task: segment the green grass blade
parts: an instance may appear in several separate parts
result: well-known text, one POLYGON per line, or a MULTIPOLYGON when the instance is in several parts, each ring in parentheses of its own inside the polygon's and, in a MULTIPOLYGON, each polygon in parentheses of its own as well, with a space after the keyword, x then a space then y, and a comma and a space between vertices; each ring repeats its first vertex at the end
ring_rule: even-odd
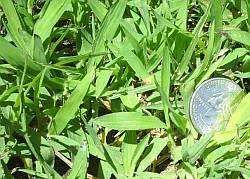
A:
POLYGON ((171 119, 178 129, 183 135, 187 135, 186 134, 187 120, 188 122, 187 118, 186 118, 183 116, 175 112, 171 112, 171 117, 172 117, 171 119))
MULTIPOLYGON (((122 156, 120 151, 116 149, 118 149, 119 148, 108 146, 110 145, 103 145, 104 152, 106 160, 109 164, 110 168, 114 169, 113 170, 113 173, 116 177, 118 173, 119 174, 124 176, 124 169, 121 163, 122 163, 122 156)), ((115 178, 119 178, 121 177, 117 177, 115 178)))
POLYGON ((203 82, 209 78, 217 69, 220 65, 224 58, 222 57, 220 58, 209 66, 208 70, 206 71, 199 82, 196 86, 198 86, 203 82))
POLYGON ((199 40, 199 38, 202 32, 202 29, 207 20, 209 13, 210 7, 212 6, 209 6, 204 14, 200 19, 197 25, 193 31, 194 36, 187 49, 185 52, 183 57, 179 65, 178 64, 177 73, 177 79, 180 79, 181 77, 185 72, 191 59, 192 55, 195 50, 195 48, 199 40))
POLYGON ((49 136, 51 139, 52 140, 59 143, 64 145, 65 146, 70 146, 74 147, 75 146, 79 147, 80 144, 76 141, 68 137, 60 135, 49 135, 49 136))
POLYGON ((207 50, 202 64, 198 74, 197 73, 197 77, 203 72, 204 72, 212 58, 213 54, 214 45, 215 35, 214 36, 215 32, 215 24, 213 21, 209 29, 209 38, 207 50))
POLYGON ((149 75, 141 60, 140 60, 138 56, 137 56, 130 50, 128 48, 125 44, 119 44, 118 48, 119 54, 123 56, 126 61, 127 61, 130 66, 135 72, 137 76, 141 79, 146 79, 149 75))
POLYGON ((130 170, 130 176, 132 177, 134 173, 136 166, 137 163, 142 154, 146 147, 148 143, 150 136, 151 135, 148 135, 144 137, 140 143, 139 142, 134 152, 131 163, 130 170))
POLYGON ((23 71, 25 59, 27 63, 27 70, 28 74, 37 75, 34 73, 39 72, 42 70, 41 66, 38 65, 33 62, 25 52, 18 48, 14 46, 2 37, 0 37, 0 47, 4 47, 5 48, 0 48, 0 56, 4 58, 9 64, 16 68, 23 71))
POLYGON ((63 129, 67 126, 68 122, 73 118, 79 107, 82 102, 83 99, 87 93, 91 82, 92 82, 94 75, 94 70, 93 70, 87 74, 79 83, 63 106, 57 113, 54 119, 51 124, 49 131, 50 134, 57 134, 61 133, 63 129))
POLYGON ((40 151, 35 143, 32 143, 35 141, 32 141, 29 135, 29 130, 25 129, 27 128, 26 124, 27 120, 26 119, 26 115, 24 111, 21 116, 22 123, 22 127, 24 131, 24 137, 27 143, 27 145, 37 160, 41 162, 41 163, 44 168, 47 175, 50 176, 50 175, 56 179, 61 179, 62 177, 47 163, 46 162, 41 155, 40 151))
POLYGON ((246 72, 246 73, 235 74, 236 77, 243 78, 250 78, 250 72, 246 72))
POLYGON ((137 54, 141 52, 142 51, 142 47, 134 35, 134 34, 131 33, 131 30, 127 30, 129 29, 128 26, 123 25, 127 22, 125 21, 124 20, 122 24, 121 22, 122 27, 126 37, 130 43, 133 47, 135 51, 137 54))
POLYGON ((246 5, 247 9, 247 18, 248 16, 247 21, 248 31, 250 31, 250 17, 249 19, 250 15, 250 4, 249 0, 245 0, 246 5))
MULTIPOLYGON (((94 53, 99 52, 103 52, 105 49, 105 41, 110 41, 114 36, 119 26, 126 7, 127 1, 128 0, 119 0, 121 1, 116 1, 116 2, 110 9, 103 20, 99 31, 97 35, 96 40, 93 46, 93 51, 94 53)), ((101 59, 102 58, 96 58, 95 61, 91 61, 88 63, 88 67, 91 68, 93 67, 94 63, 99 64, 101 59)))
POLYGON ((86 141, 84 141, 81 145, 75 157, 72 169, 69 176, 66 178, 70 179, 74 179, 79 177, 83 177, 85 178, 86 176, 88 164, 88 146, 86 141))
POLYGON ((41 39, 41 38, 36 35, 34 35, 34 45, 33 56, 33 60, 39 63, 46 64, 47 62, 44 49, 41 39))
POLYGON ((56 65, 60 66, 75 62, 81 61, 84 62, 88 59, 95 58, 93 57, 103 56, 109 54, 106 52, 101 52, 97 53, 88 53, 75 56, 72 56, 66 57, 61 60, 54 65, 56 65))
POLYGON ((95 94, 97 99, 102 93, 106 87, 106 85, 107 85, 110 78, 113 72, 114 71, 108 70, 101 70, 98 77, 97 76, 96 85, 96 89, 95 94))
POLYGON ((5 1, 1 1, 0 4, 2 7, 8 21, 8 22, 7 26, 13 41, 14 41, 17 46, 23 48, 21 49, 26 49, 26 47, 22 34, 23 28, 22 26, 19 18, 13 3, 12 0, 3 0, 5 1))
POLYGON ((87 0, 87 2, 90 7, 99 20, 102 22, 104 18, 108 11, 106 7, 101 1, 95 0, 87 0))
POLYGON ((177 19, 176 24, 179 28, 180 26, 180 29, 186 30, 187 26, 187 22, 188 10, 187 11, 188 6, 188 2, 187 0, 183 0, 181 4, 182 5, 178 7, 178 11, 176 19, 177 19))
POLYGON ((140 113, 134 112, 117 112, 119 113, 114 113, 105 115, 97 118, 97 119, 93 122, 101 126, 106 127, 110 129, 123 130, 141 130, 145 129, 162 128, 166 128, 165 124, 156 117, 154 116, 144 116, 140 113))
POLYGON ((231 145, 221 146, 221 147, 216 149, 210 153, 209 153, 205 159, 206 163, 214 164, 216 160, 220 159, 222 157, 227 153, 231 151, 236 150, 234 149, 238 146, 234 144, 231 145))
MULTIPOLYGON (((122 153, 124 169, 126 175, 129 176, 131 172, 131 162, 133 159, 133 155, 135 150, 137 146, 136 135, 136 131, 126 131, 125 137, 122 144, 122 153)), ((133 171, 132 172, 133 174, 133 171)))
POLYGON ((169 120, 168 113, 166 113, 166 109, 170 109, 168 110, 172 111, 174 110, 165 92, 162 88, 158 83, 155 77, 155 83, 160 94, 163 107, 164 111, 164 115, 166 120, 165 123, 166 123, 167 135, 169 139, 170 143, 171 141, 171 145, 170 147, 176 146, 175 145, 175 144, 172 134, 173 136, 173 132, 171 127, 170 120, 167 121, 168 118, 169 120))
MULTIPOLYGON (((135 23, 134 24, 133 19, 127 18, 123 19, 122 19, 120 23, 121 27, 134 37, 138 44, 143 38, 143 35, 141 34, 137 31, 135 23)), ((128 39, 127 35, 126 33, 126 36, 128 39)))
POLYGON ((237 48, 235 49, 225 57, 220 65, 221 66, 223 66, 232 62, 235 60, 235 61, 237 60, 246 54, 247 54, 248 50, 244 48, 237 48))
POLYGON ((38 108, 39 106, 40 95, 41 93, 42 87, 45 75, 45 74, 47 70, 45 67, 44 69, 41 73, 40 72, 41 76, 39 75, 40 77, 39 82, 38 81, 35 87, 34 94, 34 103, 38 108))
POLYGON ((47 54, 49 58, 50 57, 51 57, 54 52, 59 44, 61 43, 69 32, 70 29, 68 29, 70 28, 66 29, 56 42, 54 43, 53 44, 49 49, 47 54))
POLYGON ((188 152, 188 158, 190 163, 193 164, 199 157, 200 159, 200 157, 205 150, 206 148, 213 136, 213 133, 208 133, 210 134, 203 135, 198 142, 195 143, 192 147, 188 149, 187 154, 188 152))
MULTIPOLYGON (((165 44, 165 47, 163 51, 163 56, 161 72, 161 87, 164 92, 165 92, 167 100, 168 98, 169 100, 170 84, 171 73, 170 69, 171 65, 171 60, 168 47, 165 44)), ((168 107, 169 106, 164 106, 164 110, 166 125, 167 125, 169 129, 170 127, 169 112, 168 107)))
POLYGON ((145 26, 147 30, 147 35, 151 35, 150 24, 150 17, 147 3, 145 2, 147 1, 140 1, 139 10, 142 18, 144 22, 145 26))
POLYGON ((151 164, 157 157, 163 149, 167 144, 167 140, 162 138, 154 138, 151 142, 149 146, 147 148, 145 152, 146 154, 145 158, 144 156, 138 167, 137 172, 141 172, 145 170, 145 169, 151 165, 151 164), (151 147, 152 145, 152 149, 151 147))
POLYGON ((246 178, 250 178, 250 170, 244 167, 234 166, 230 166, 226 168, 232 171, 234 171, 241 172, 245 179, 246 178))
POLYGON ((124 105, 125 106, 129 109, 130 109, 134 111, 139 105, 139 100, 137 95, 130 94, 128 95, 124 95, 120 97, 121 100, 124 105))
POLYGON ((6 40, 2 37, 0 37, 0 46, 6 48, 0 48, 0 56, 4 58, 8 63, 14 67, 18 68, 19 69, 23 69, 25 59, 25 55, 24 55, 23 51, 18 48, 17 48, 11 44, 6 40))
POLYGON ((69 10, 71 4, 71 0, 51 0, 47 8, 47 6, 44 6, 45 9, 43 9, 44 13, 43 14, 36 23, 34 27, 34 34, 39 35, 41 38, 43 42, 49 37, 52 30, 54 26, 58 21, 62 15, 65 11, 69 10))
POLYGON ((225 37, 227 37, 233 40, 248 46, 250 46, 250 33, 245 31, 237 30, 232 30, 228 31, 224 31, 223 34, 227 36, 225 37))
POLYGON ((237 124, 239 126, 241 124, 246 120, 248 120, 250 116, 250 109, 249 111, 250 103, 250 93, 248 94, 244 97, 235 111, 232 115, 227 125, 226 129, 228 130, 232 130, 237 128, 237 124))
POLYGON ((184 85, 183 90, 182 96, 183 94, 183 102, 185 114, 188 118, 189 116, 189 104, 195 87, 195 81, 193 80, 189 80, 191 81, 187 81, 184 85))
POLYGON ((127 2, 127 0, 120 0, 115 3, 108 12, 103 21, 95 43, 94 46, 96 51, 100 52, 98 47, 102 44, 104 40, 111 40, 115 34, 122 18, 127 2))
POLYGON ((216 52, 219 48, 220 50, 221 42, 221 35, 219 33, 223 28, 223 2, 219 0, 214 0, 212 1, 211 2, 211 13, 210 13, 212 21, 214 21, 215 25, 214 43, 214 47, 213 52, 216 52))

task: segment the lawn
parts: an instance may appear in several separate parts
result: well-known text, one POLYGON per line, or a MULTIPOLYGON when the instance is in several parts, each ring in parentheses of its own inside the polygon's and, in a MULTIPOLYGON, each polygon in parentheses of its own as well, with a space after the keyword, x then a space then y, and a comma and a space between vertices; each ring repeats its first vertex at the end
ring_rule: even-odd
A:
POLYGON ((250 0, 101 0, 0 0, 0 7, 0 178, 12 179, 33 178, 66 178, 71 179, 98 178, 103 179, 116 178, 120 179, 131 178, 143 179, 162 178, 198 179, 203 178, 250 178, 250 96, 248 92, 250 88, 250 0), (213 77, 222 77, 230 79, 241 86, 247 95, 241 100, 235 99, 240 104, 229 120, 225 130, 202 135, 197 132, 192 124, 189 113, 189 103, 195 89, 203 82, 213 77))

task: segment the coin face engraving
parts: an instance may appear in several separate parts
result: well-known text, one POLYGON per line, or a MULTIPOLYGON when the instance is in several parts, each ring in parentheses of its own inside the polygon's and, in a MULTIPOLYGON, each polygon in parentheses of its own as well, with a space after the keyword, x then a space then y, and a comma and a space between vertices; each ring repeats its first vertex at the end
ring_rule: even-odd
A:
POLYGON ((217 131, 222 129, 229 119, 233 111, 236 109, 237 105, 232 105, 232 102, 239 93, 243 91, 241 87, 237 84, 230 80, 225 78, 212 78, 202 83, 195 91, 192 96, 190 103, 190 117, 194 126, 198 131, 199 133, 204 134, 215 130, 217 131))

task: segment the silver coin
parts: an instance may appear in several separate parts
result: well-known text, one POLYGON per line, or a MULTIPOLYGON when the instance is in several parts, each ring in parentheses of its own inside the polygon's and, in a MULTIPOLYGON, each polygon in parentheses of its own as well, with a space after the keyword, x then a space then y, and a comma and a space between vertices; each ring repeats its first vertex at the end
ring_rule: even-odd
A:
POLYGON ((204 134, 208 133, 212 131, 218 131, 224 129, 229 119, 236 108, 240 101, 237 97, 243 97, 244 92, 242 88, 237 84, 230 80, 225 78, 212 78, 202 83, 195 91, 192 96, 190 103, 190 117, 194 126, 200 134, 204 134))

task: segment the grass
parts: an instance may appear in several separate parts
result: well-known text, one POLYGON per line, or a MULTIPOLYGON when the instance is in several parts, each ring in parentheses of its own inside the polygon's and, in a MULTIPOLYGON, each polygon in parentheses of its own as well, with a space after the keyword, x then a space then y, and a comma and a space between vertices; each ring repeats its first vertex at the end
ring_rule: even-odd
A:
POLYGON ((246 0, 241 1, 233 0, 220 1, 194 0, 155 1, 143 0, 52 0, 48 1, 40 0, 5 0, 0 2, 0 159, 0 178, 96 178, 182 178, 250 178, 250 162, 249 93, 245 96, 232 116, 225 130, 201 136, 195 130, 189 117, 189 102, 195 88, 204 81, 212 77, 226 77, 241 85, 247 93, 250 89, 250 47, 250 2, 246 0))

